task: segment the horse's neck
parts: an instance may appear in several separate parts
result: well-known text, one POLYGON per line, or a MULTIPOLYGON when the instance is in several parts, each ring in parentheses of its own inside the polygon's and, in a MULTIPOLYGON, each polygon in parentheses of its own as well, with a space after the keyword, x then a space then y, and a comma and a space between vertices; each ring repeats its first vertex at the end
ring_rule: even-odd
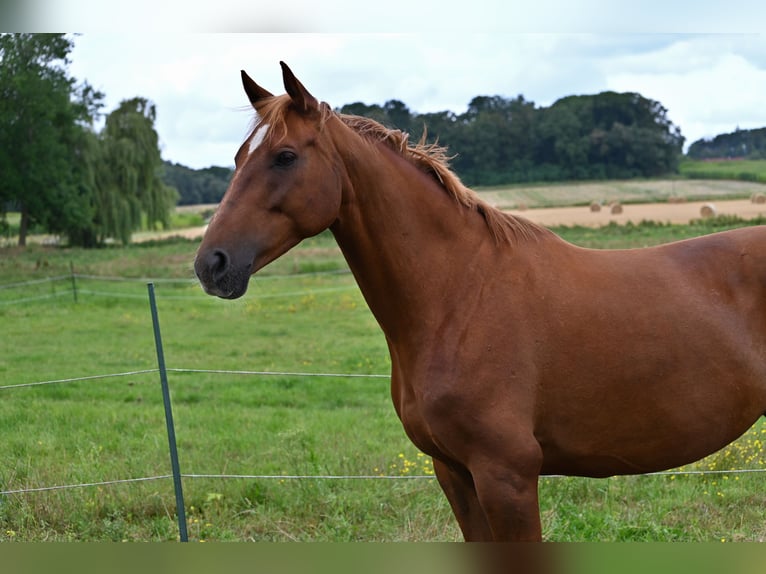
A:
POLYGON ((339 219, 331 229, 373 313, 391 341, 410 336, 422 329, 432 328, 435 321, 441 321, 451 306, 457 306, 468 285, 459 279, 494 242, 481 215, 458 204, 431 175, 424 173, 384 145, 379 145, 378 154, 363 163, 347 164, 348 182, 339 219))

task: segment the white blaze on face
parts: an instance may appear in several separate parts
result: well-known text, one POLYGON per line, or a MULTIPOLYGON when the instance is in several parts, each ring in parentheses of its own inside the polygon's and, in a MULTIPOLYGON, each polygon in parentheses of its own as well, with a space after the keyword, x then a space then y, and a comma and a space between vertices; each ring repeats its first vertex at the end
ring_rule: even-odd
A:
POLYGON ((251 154, 258 148, 265 138, 269 128, 269 124, 261 124, 255 131, 250 140, 249 145, 249 150, 248 154, 251 154))

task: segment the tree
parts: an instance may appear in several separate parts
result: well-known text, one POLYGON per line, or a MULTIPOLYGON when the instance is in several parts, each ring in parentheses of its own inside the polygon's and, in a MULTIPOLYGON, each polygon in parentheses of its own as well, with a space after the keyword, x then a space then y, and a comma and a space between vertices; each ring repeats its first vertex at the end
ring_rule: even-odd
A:
POLYGON ((156 112, 155 105, 145 98, 137 97, 121 102, 117 109, 107 116, 105 126, 100 136, 99 162, 95 177, 95 221, 100 241, 108 237, 116 237, 124 244, 129 243, 132 232, 141 227, 143 213, 150 228, 160 223, 163 227, 169 226, 169 212, 179 198, 176 190, 164 183, 161 176, 163 167, 158 144, 158 135, 154 127, 156 112))
POLYGON ((568 96, 541 110, 536 143, 536 164, 550 166, 549 173, 560 179, 585 179, 651 177, 676 171, 684 139, 679 130, 667 119, 666 109, 657 102, 635 93, 604 92, 596 95, 568 96))
POLYGON ((73 46, 72 40, 61 34, 2 34, 0 38, 0 193, 0 210, 4 214, 9 204, 21 213, 19 245, 25 245, 28 232, 34 223, 56 232, 82 224, 89 216, 88 191, 80 183, 89 160, 86 156, 92 151, 87 133, 101 104, 102 95, 83 82, 80 86, 67 74, 68 55, 73 46))
MULTIPOLYGON (((425 130, 430 142, 437 141, 455 154, 451 163, 456 172, 468 185, 496 185, 516 182, 641 177, 653 177, 677 171, 684 139, 680 131, 667 117, 667 110, 658 102, 634 93, 604 92, 596 95, 566 96, 548 107, 538 107, 520 95, 510 100, 502 96, 476 96, 469 103, 465 113, 457 115, 450 111, 415 115, 399 100, 390 100, 383 105, 368 105, 358 102, 340 108, 343 113, 363 115, 411 133, 412 141, 418 141, 425 130)), ((751 133, 745 142, 739 137, 735 149, 746 150, 751 156, 764 148, 760 134, 751 133)))
POLYGON ((361 102, 354 102, 356 103, 346 104, 336 111, 342 114, 357 115, 367 117, 375 120, 385 125, 388 125, 388 119, 385 110, 379 105, 375 104, 371 105, 367 105, 361 102))
POLYGON ((70 244, 88 246, 99 245, 111 236, 127 243, 144 216, 149 226, 169 224, 169 210, 174 206, 178 194, 161 180, 162 165, 154 123, 156 118, 155 105, 143 98, 127 100, 108 116, 102 133, 95 133, 93 123, 102 105, 103 95, 84 82, 78 84, 67 72, 68 58, 74 41, 63 34, 1 34, 0 39, 0 200, 0 216, 9 208, 21 212, 19 244, 23 245, 32 226, 67 236, 70 244))
POLYGON ((712 140, 700 139, 691 144, 688 150, 688 156, 697 159, 743 158, 752 159, 766 159, 766 128, 743 130, 738 128, 733 132, 716 135, 712 140))
POLYGON ((178 205, 205 204, 211 204, 220 202, 227 188, 234 171, 230 168, 213 166, 204 169, 196 170, 181 165, 168 162, 164 162, 163 177, 164 182, 178 191, 179 195, 178 205))
POLYGON ((520 95, 513 99, 507 99, 500 96, 478 96, 472 99, 466 112, 457 118, 456 129, 452 134, 450 143, 459 153, 454 162, 454 167, 469 184, 493 185, 527 180, 533 153, 532 143, 536 113, 535 106, 520 95))
POLYGON ((384 104, 383 109, 386 115, 387 121, 386 123, 392 127, 408 133, 411 127, 412 115, 409 109, 404 103, 398 100, 389 100, 384 104))

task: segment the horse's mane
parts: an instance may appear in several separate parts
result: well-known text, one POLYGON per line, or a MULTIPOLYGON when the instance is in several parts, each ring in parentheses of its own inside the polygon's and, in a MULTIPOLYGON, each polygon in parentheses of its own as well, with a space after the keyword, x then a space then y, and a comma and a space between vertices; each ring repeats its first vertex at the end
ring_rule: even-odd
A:
POLYGON ((432 175, 449 195, 465 208, 476 211, 483 216, 492 235, 499 242, 511 243, 515 241, 530 239, 538 235, 543 229, 530 221, 502 212, 479 197, 477 193, 463 184, 458 176, 450 169, 447 148, 437 143, 426 143, 426 132, 417 143, 410 142, 408 133, 388 128, 376 121, 365 117, 335 113, 339 119, 362 137, 381 142, 407 159, 423 171, 432 175))
MULTIPOLYGON (((376 121, 365 117, 334 112, 324 101, 320 106, 320 121, 323 126, 330 118, 335 117, 362 137, 371 141, 380 142, 401 155, 424 172, 432 175, 446 192, 465 208, 476 211, 483 216, 491 233, 496 241, 510 243, 534 238, 545 232, 543 228, 523 218, 517 217, 499 210, 480 198, 478 194, 463 184, 457 175, 450 169, 447 148, 436 143, 426 143, 426 133, 417 144, 410 142, 408 133, 388 128, 376 121)), ((269 100, 267 104, 258 110, 261 121, 269 123, 271 127, 269 137, 276 137, 286 134, 285 118, 290 98, 286 96, 281 96, 269 100)))

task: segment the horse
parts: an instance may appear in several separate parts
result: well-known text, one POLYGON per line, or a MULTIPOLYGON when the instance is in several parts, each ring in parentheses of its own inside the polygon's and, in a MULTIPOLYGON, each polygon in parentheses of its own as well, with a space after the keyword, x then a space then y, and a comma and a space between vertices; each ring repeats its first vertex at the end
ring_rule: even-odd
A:
POLYGON ((449 167, 446 149, 364 118, 339 113, 311 95, 286 64, 281 63, 285 94, 275 96, 241 71, 243 88, 255 112, 253 127, 236 154, 233 178, 197 250, 194 267, 202 287, 210 295, 233 300, 247 292, 249 277, 304 239, 330 229, 371 311, 383 331, 391 358, 391 397, 408 439, 433 459, 433 469, 466 541, 541 541, 538 483, 540 475, 602 477, 658 471, 687 464, 718 450, 742 435, 766 410, 766 227, 749 227, 646 248, 618 250, 587 249, 570 244, 546 228, 494 208, 465 186, 449 167))

